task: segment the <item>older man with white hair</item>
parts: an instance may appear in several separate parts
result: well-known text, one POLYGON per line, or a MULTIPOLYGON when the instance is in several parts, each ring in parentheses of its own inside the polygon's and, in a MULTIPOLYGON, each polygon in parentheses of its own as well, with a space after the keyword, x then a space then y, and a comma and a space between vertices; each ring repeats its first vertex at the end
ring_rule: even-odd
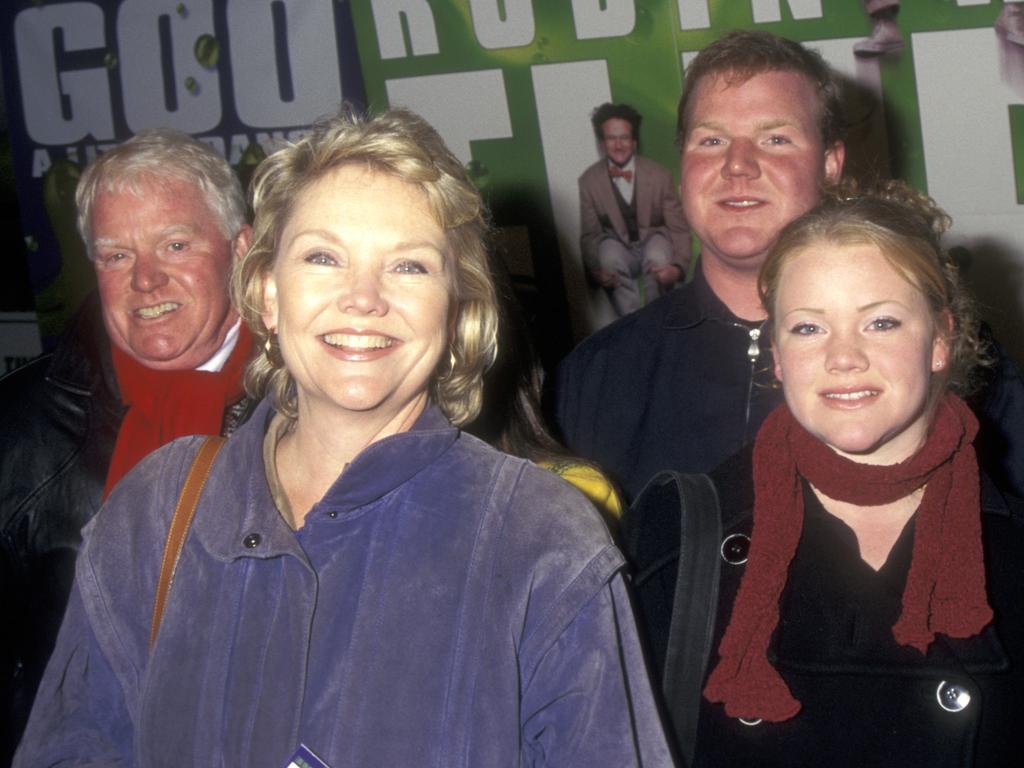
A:
POLYGON ((253 344, 229 300, 228 285, 233 260, 247 249, 250 235, 240 183, 225 159, 203 143, 175 130, 146 130, 95 160, 85 171, 77 187, 78 225, 97 276, 98 292, 87 300, 54 351, 0 380, 0 441, 4 454, 0 475, 0 608, 7 627, 0 642, 0 765, 10 759, 28 715, 38 682, 52 648, 69 593, 81 527, 91 519, 114 484, 145 455, 175 437, 196 433, 229 433, 245 414, 242 375, 253 344))

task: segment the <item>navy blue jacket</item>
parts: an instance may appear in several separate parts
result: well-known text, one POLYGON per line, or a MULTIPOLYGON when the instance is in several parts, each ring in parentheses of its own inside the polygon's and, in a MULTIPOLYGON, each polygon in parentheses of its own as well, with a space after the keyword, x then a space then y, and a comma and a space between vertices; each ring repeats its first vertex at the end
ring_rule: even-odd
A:
MULTIPOLYGON (((628 502, 633 500, 653 475, 665 469, 691 473, 708 472, 752 440, 767 414, 782 401, 782 392, 774 378, 768 326, 739 320, 714 294, 698 267, 692 282, 586 338, 560 365, 555 386, 555 417, 565 444, 577 455, 595 462, 624 489, 628 502)), ((969 400, 982 425, 976 442, 981 467, 1003 488, 1024 499, 1024 382, 1019 369, 989 334, 986 339, 997 362, 988 370, 981 390, 969 400)))
POLYGON ((694 280, 644 308, 621 319, 584 340, 560 365, 556 386, 556 419, 566 445, 576 454, 599 464, 623 489, 631 501, 654 474, 665 469, 687 472, 707 472, 752 439, 764 418, 783 398, 774 380, 769 340, 760 323, 741 322, 713 293, 698 268, 694 280))

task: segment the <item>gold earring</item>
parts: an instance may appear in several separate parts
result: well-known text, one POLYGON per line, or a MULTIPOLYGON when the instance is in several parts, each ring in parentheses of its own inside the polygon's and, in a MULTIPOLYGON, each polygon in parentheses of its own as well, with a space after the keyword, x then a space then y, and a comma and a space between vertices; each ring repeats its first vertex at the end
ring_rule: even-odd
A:
POLYGON ((280 351, 276 329, 268 329, 268 334, 264 346, 264 353, 272 368, 281 368, 284 364, 280 351))

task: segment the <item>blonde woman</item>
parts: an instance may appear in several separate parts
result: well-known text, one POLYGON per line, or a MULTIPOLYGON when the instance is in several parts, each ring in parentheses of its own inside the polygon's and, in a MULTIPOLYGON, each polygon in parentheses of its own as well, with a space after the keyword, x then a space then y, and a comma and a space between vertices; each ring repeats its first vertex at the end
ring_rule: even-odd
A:
MULTIPOLYGON (((957 394, 967 392, 982 357, 977 318, 939 239, 950 220, 930 200, 898 182, 868 193, 845 187, 784 229, 763 266, 759 284, 771 327, 774 362, 786 401, 764 421, 751 452, 728 461, 710 475, 722 511, 723 538, 712 542, 720 571, 710 618, 715 622, 702 695, 686 700, 667 688, 675 723, 695 723, 694 766, 1003 766, 1016 764, 1024 739, 1014 720, 1024 705, 1024 509, 980 474, 973 444, 979 422, 957 394)), ((696 663, 674 655, 664 635, 651 637, 674 670, 696 663)), ((651 627, 666 626, 663 617, 652 617, 651 627)))
POLYGON ((434 130, 412 114, 396 110, 369 120, 338 118, 267 159, 254 176, 254 243, 233 277, 235 302, 266 350, 248 370, 248 389, 264 401, 217 457, 189 533, 154 647, 147 649, 150 606, 169 517, 198 441, 185 438, 150 458, 118 487, 87 535, 71 606, 16 764, 35 767, 80 760, 113 765, 283 766, 315 754, 329 766, 668 765, 669 759, 649 688, 621 572, 622 562, 599 517, 582 496, 551 474, 494 450, 459 430, 479 409, 481 376, 494 356, 496 308, 484 252, 484 213, 479 195, 434 130))

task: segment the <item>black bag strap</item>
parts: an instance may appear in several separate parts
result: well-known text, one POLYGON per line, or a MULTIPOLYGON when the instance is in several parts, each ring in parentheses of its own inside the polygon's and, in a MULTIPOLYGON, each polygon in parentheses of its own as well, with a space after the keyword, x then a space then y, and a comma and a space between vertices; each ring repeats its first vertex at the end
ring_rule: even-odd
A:
POLYGON ((719 550, 722 538, 722 527, 718 495, 709 477, 703 474, 687 474, 678 476, 681 512, 680 553, 665 668, 662 684, 671 719, 686 765, 691 765, 696 739, 703 683, 713 640, 718 601, 720 562, 719 550))
POLYGON ((673 545, 650 563, 639 563, 638 580, 665 566, 670 559, 678 556, 663 674, 661 684, 682 765, 687 766, 693 762, 703 683, 713 640, 718 600, 720 563, 719 552, 723 528, 719 498, 712 480, 707 475, 663 472, 651 479, 630 508, 627 550, 643 552, 643 540, 651 540, 652 531, 643 531, 645 526, 664 525, 666 514, 678 515, 679 532, 678 549, 673 545))

